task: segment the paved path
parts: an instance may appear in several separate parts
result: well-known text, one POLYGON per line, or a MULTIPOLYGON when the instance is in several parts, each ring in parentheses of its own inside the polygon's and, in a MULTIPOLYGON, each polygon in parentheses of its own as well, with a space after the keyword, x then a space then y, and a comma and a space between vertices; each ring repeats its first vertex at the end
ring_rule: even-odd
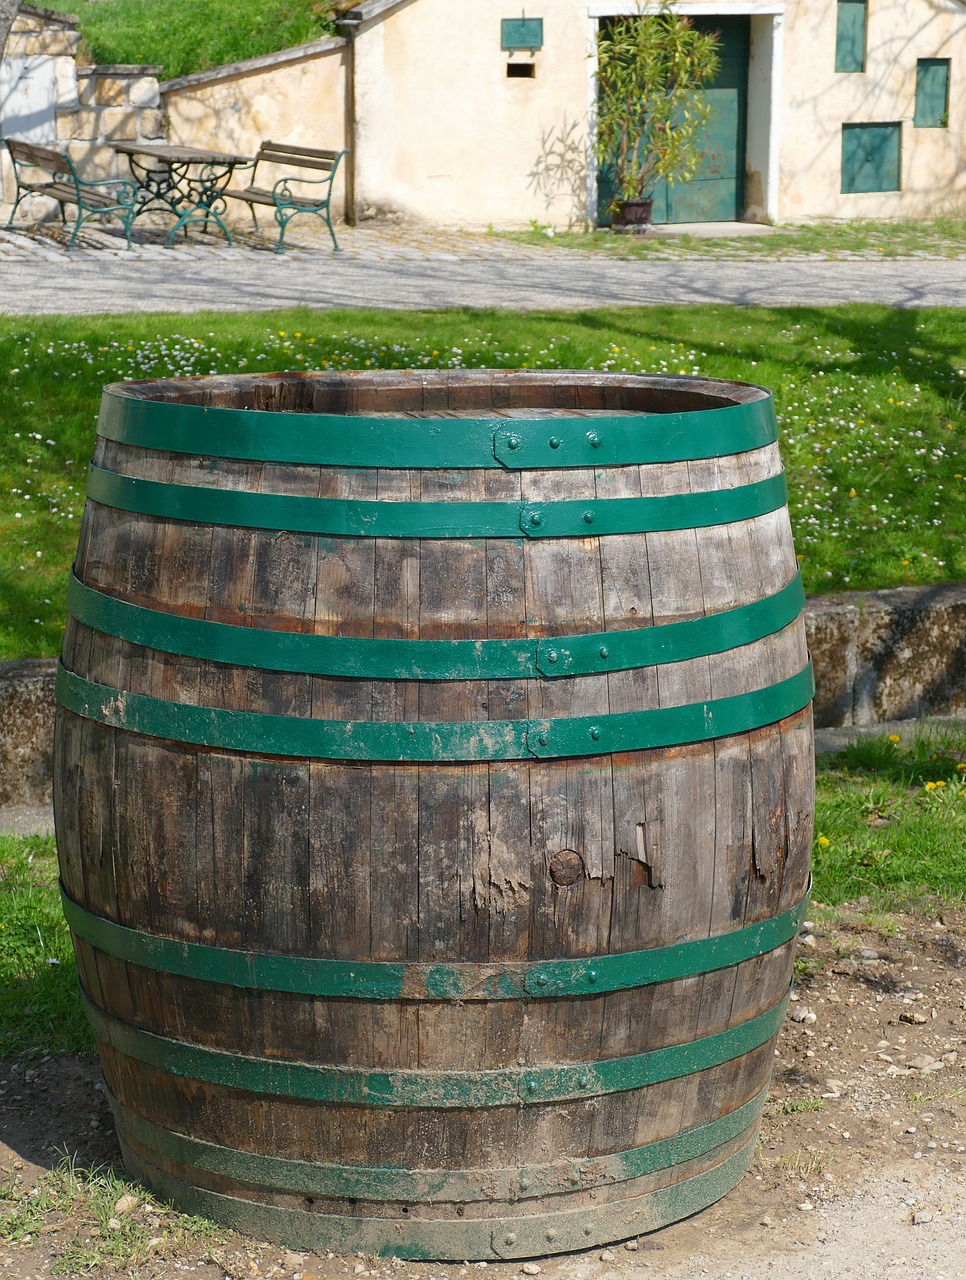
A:
POLYGON ((705 304, 714 302, 761 306, 822 306, 861 300, 902 307, 966 306, 966 259, 879 260, 762 260, 757 258, 630 261, 550 247, 534 248, 483 235, 423 232, 391 227, 344 229, 345 252, 334 255, 324 241, 303 240, 305 246, 277 257, 268 246, 183 243, 170 250, 159 244, 143 244, 128 253, 114 236, 94 230, 83 238, 84 247, 69 255, 51 239, 0 231, 0 314, 32 314, 220 310, 261 310, 289 306, 415 309, 465 306, 523 310, 593 308, 610 305, 705 304))

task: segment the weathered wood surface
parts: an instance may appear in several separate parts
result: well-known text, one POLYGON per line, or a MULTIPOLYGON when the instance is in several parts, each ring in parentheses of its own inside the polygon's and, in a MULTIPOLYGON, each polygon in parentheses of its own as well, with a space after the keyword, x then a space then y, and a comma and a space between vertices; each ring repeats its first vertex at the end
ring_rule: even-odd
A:
MULTIPOLYGON (((355 961, 504 962, 609 955, 704 938, 777 916, 805 894, 811 834, 811 720, 807 710, 765 728, 705 743, 572 759, 440 764, 310 761, 190 746, 105 727, 61 710, 57 723, 58 837, 66 892, 90 912, 161 937, 291 955, 355 961)), ((83 583, 121 599, 180 615, 268 630, 360 637, 449 640, 552 636, 659 626, 753 602, 784 587, 797 572, 786 511, 705 529, 554 540, 342 538, 236 529, 138 516, 88 502, 75 570, 83 583)), ((145 970, 77 941, 82 981, 92 1003, 123 1022, 174 1040, 254 1057, 381 1070, 470 1071, 615 1059, 716 1034, 765 1013, 781 1000, 791 974, 792 945, 734 967, 629 991, 530 1001, 369 1001, 250 991, 145 970)), ((489 1108, 411 1109, 297 1101, 178 1078, 103 1046, 107 1083, 123 1107, 164 1127, 227 1147, 322 1163, 479 1170, 607 1156, 731 1114, 766 1086, 772 1063, 770 1043, 723 1064, 659 1084, 565 1102, 489 1108)), ((807 662, 801 619, 774 636, 715 656, 602 675, 475 682, 347 679, 256 670, 147 650, 70 622, 62 658, 67 669, 121 689, 188 704, 325 719, 415 722, 607 715, 741 694, 795 675, 807 662)), ((140 449, 99 440, 95 463, 128 475, 256 492, 408 502, 637 497, 728 488, 766 478, 781 468, 775 446, 709 461, 531 472, 345 469, 221 460, 140 449)), ((399 376, 377 394, 362 377, 209 379, 134 389, 151 399, 304 411, 462 415, 640 410, 620 379, 542 374, 529 385, 482 373, 399 376)), ((694 1163, 597 1191, 561 1187, 552 1210, 594 1205, 693 1175, 694 1163)), ((410 1219, 455 1216, 457 1207, 333 1199, 326 1212, 410 1219)), ((204 1174, 209 1189, 299 1206, 301 1198, 204 1174)), ((653 390, 653 410, 707 407, 687 385, 653 390)), ((499 1218, 508 1204, 481 1198, 458 1215, 499 1218)), ((190 1182, 202 1177, 143 1149, 140 1157, 190 1182)), ((547 1211, 523 1194, 515 1212, 547 1211)), ((736 401, 755 391, 734 384, 736 401)))

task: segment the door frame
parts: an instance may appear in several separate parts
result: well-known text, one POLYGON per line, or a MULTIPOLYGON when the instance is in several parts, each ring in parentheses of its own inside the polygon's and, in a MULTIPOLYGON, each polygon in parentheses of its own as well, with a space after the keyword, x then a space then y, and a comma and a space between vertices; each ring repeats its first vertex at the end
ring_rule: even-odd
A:
MULTIPOLYGON (((684 16, 720 17, 747 16, 751 17, 751 34, 745 156, 746 169, 761 176, 756 191, 746 182, 744 218, 751 221, 777 221, 779 205, 779 154, 784 43, 785 0, 677 0, 671 8, 684 16)), ((587 217, 590 225, 597 225, 596 98, 597 61, 596 56, 596 37, 600 19, 660 11, 657 3, 639 3, 635 0, 589 0, 587 8, 587 67, 588 154, 587 217)))

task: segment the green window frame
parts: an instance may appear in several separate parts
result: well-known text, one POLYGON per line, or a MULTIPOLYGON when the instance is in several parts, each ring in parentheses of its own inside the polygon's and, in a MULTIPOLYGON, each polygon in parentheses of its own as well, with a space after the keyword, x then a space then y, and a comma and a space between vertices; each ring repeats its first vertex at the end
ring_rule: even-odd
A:
POLYGON ((842 151, 841 190, 843 194, 896 191, 900 190, 901 123, 896 122, 869 124, 842 124, 842 151))
POLYGON ((843 73, 860 73, 865 71, 867 19, 867 0, 837 0, 837 13, 835 59, 835 71, 843 73))
POLYGON ((950 59, 918 59, 917 69, 914 126, 918 128, 948 128, 948 112, 950 59))

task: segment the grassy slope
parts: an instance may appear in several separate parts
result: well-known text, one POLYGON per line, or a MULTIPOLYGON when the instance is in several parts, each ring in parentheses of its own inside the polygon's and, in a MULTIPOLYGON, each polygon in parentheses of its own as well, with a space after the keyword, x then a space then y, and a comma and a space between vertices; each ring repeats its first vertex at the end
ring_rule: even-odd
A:
POLYGON ((833 259, 864 258, 868 260, 925 257, 961 257, 966 251, 966 218, 958 211, 926 221, 909 219, 784 224, 761 236, 721 236, 663 235, 660 231, 644 236, 615 236, 605 229, 560 231, 533 220, 528 230, 494 232, 502 238, 539 247, 551 245, 620 258, 743 258, 806 259, 816 255, 833 259))
POLYGON ((66 576, 76 543, 87 462, 91 457, 100 389, 107 382, 124 378, 280 369, 375 367, 562 367, 697 374, 754 381, 773 389, 779 414, 782 451, 789 474, 792 516, 807 589, 812 592, 921 584, 966 577, 966 502, 963 497, 966 312, 949 310, 897 311, 872 305, 826 309, 661 308, 526 315, 473 311, 410 313, 289 311, 272 314, 0 319, 0 376, 6 389, 4 446, 0 462, 0 658, 56 654, 60 644, 66 576))
POLYGON ((82 35, 93 62, 103 64, 143 64, 163 66, 162 78, 175 78, 318 39, 332 33, 329 0, 189 0, 78 0, 63 7, 80 18, 82 35))

